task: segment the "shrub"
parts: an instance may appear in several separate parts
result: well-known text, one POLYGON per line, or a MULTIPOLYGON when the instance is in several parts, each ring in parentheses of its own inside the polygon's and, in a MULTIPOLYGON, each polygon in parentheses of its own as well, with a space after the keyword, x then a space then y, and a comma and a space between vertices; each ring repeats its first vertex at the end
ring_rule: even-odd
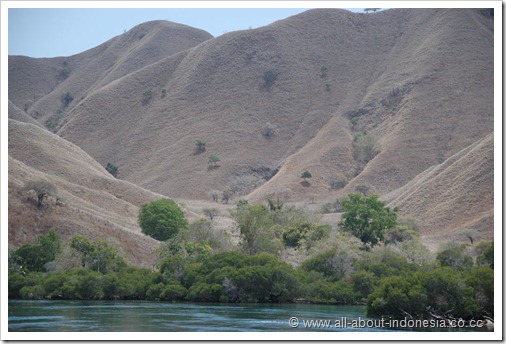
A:
POLYGON ((307 179, 312 178, 312 174, 308 171, 304 171, 301 175, 302 180, 303 179, 307 179))
POLYGON ((229 200, 233 197, 234 192, 233 191, 229 189, 225 189, 222 194, 222 202, 226 204, 228 204, 229 200))
POLYGON ((322 273, 327 278, 333 281, 339 280, 344 276, 352 272, 353 272, 353 261, 351 256, 346 251, 337 251, 336 249, 332 249, 316 255, 303 262, 301 268, 307 271, 316 271, 322 273))
POLYGON ((345 176, 340 174, 336 175, 329 177, 327 181, 329 186, 333 189, 337 189, 335 190, 341 189, 345 187, 347 183, 347 180, 345 176))
POLYGON ((320 77, 323 78, 327 77, 328 73, 328 67, 324 66, 322 66, 320 70, 321 72, 320 77))
POLYGON ((330 229, 328 225, 322 225, 315 223, 305 222, 298 225, 293 226, 285 228, 282 232, 282 237, 284 244, 288 247, 292 247, 296 248, 300 247, 303 242, 306 246, 310 246, 316 241, 320 240, 329 234, 330 229))
POLYGON ((61 68, 58 74, 58 79, 63 81, 69 77, 71 72, 67 61, 64 61, 62 64, 62 70, 61 68))
POLYGON ((218 202, 218 201, 220 197, 220 192, 216 190, 212 190, 208 193, 209 195, 212 199, 213 201, 218 202))
POLYGON ((448 266, 454 269, 459 270, 471 268, 473 265, 473 259, 465 253, 466 248, 464 245, 460 245, 455 243, 450 243, 447 248, 441 251, 437 254, 436 258, 442 266, 448 266))
POLYGON ((60 108, 56 112, 56 113, 52 115, 46 120, 45 124, 46 128, 47 128, 52 131, 55 132, 57 128, 61 122, 65 114, 64 110, 60 108))
POLYGON ((479 246, 485 246, 485 247, 482 251, 477 257, 476 262, 477 260, 477 265, 482 266, 488 266, 493 269, 494 267, 494 242, 484 242, 486 243, 479 246))
POLYGON ((175 236, 180 230, 188 227, 188 222, 183 212, 180 208, 174 201, 167 199, 163 199, 151 202, 142 206, 139 215, 138 221, 143 233, 161 241, 167 240, 175 236))
POLYGON ((312 174, 308 171, 304 171, 301 175, 302 180, 303 178, 302 185, 305 186, 309 186, 309 182, 306 180, 312 178, 312 174))
POLYGON ((355 135, 353 141, 353 156, 356 161, 364 165, 373 159, 380 151, 376 138, 372 135, 366 132, 355 135))
POLYGON ((201 140, 197 140, 196 143, 196 154, 198 154, 204 152, 206 148, 206 142, 201 140))
POLYGON ((62 96, 62 102, 63 108, 67 108, 73 100, 74 98, 69 91, 62 96))
POLYGON ((118 171, 118 167, 116 165, 109 163, 107 163, 106 168, 105 166, 106 171, 110 173, 112 176, 117 177, 118 171))
POLYGON ((144 91, 143 94, 143 98, 146 99, 150 99, 152 97, 153 93, 151 89, 148 89, 144 91))
POLYGON ((37 207, 42 207, 44 199, 51 197, 56 197, 58 193, 57 188, 52 184, 48 182, 44 181, 36 181, 32 182, 28 182, 23 189, 28 190, 34 190, 37 195, 37 207))
POLYGON ((267 87, 271 87, 275 82, 277 79, 278 74, 272 70, 268 70, 264 72, 263 77, 264 81, 264 85, 267 87))
POLYGON ((275 225, 272 214, 265 206, 258 204, 254 205, 245 205, 230 213, 236 221, 240 234, 240 245, 244 252, 250 254, 254 254, 260 252, 264 252, 277 253, 281 247, 280 243, 275 234, 274 229, 274 225, 275 225))
POLYGON ((219 214, 219 210, 216 208, 204 208, 203 211, 204 215, 206 215, 210 220, 214 220, 212 219, 219 214))
POLYGON ((387 229, 385 232, 386 241, 390 243, 398 243, 406 241, 411 240, 417 239, 419 237, 419 233, 414 229, 408 226, 401 225, 397 225, 397 226, 387 229))
POLYGON ((280 210, 283 208, 284 204, 285 203, 283 199, 278 193, 278 195, 272 194, 270 194, 266 196, 266 199, 268 203, 269 208, 272 212, 280 210))
POLYGON ((269 122, 267 122, 265 126, 262 130, 262 134, 265 138, 269 139, 273 137, 277 130, 277 126, 276 125, 269 122))
POLYGON ((218 163, 222 160, 216 155, 210 155, 208 161, 209 163, 211 168, 215 168, 219 166, 218 163))

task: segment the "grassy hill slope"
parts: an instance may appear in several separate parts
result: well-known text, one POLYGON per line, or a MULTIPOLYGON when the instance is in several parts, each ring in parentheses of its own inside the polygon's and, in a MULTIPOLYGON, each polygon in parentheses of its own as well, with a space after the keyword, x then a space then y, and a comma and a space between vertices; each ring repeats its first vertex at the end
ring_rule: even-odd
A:
POLYGON ((493 121, 492 20, 477 10, 391 10, 371 15, 358 14, 340 10, 312 10, 259 29, 229 33, 147 66, 99 89, 71 109, 58 134, 82 147, 102 164, 113 162, 121 167, 122 177, 144 187, 175 197, 203 199, 211 189, 236 188, 239 194, 248 194, 279 171, 282 175, 255 192, 255 199, 272 192, 285 192, 292 201, 306 196, 308 189, 300 185, 300 172, 310 169, 314 176, 312 193, 333 198, 335 193, 326 182, 334 174, 345 175, 348 183, 342 192, 346 193, 361 185, 381 194, 398 188, 432 165, 439 163, 493 130, 493 121), (352 155, 353 138, 364 131, 376 136, 380 153, 364 167, 352 155), (217 154, 221 160, 219 168, 208 170, 208 156, 217 154), (194 154, 196 140, 207 141, 205 154, 194 154), (263 135, 269 124, 276 129, 271 137, 263 135), (266 82, 265 73, 274 74, 275 80, 266 82))
POLYGON ((470 235, 474 239, 493 239, 494 219, 494 164, 493 133, 462 150, 440 164, 433 166, 422 173, 404 186, 385 196, 392 206, 399 206, 401 213, 410 215, 420 224, 422 236, 426 242, 435 246, 443 240, 454 241, 467 241, 466 236, 470 235))
POLYGON ((128 182, 115 179, 87 154, 76 146, 45 130, 31 124, 22 123, 14 120, 9 120, 9 245, 16 246, 33 240, 35 236, 53 228, 65 239, 78 234, 91 238, 101 238, 109 241, 125 253, 128 259, 137 264, 152 264, 155 258, 152 250, 159 246, 158 242, 142 234, 137 222, 138 211, 142 204, 161 198, 162 196, 142 189, 128 182), (50 182, 57 190, 57 196, 45 200, 42 207, 37 207, 35 193, 25 189, 29 182, 50 182))

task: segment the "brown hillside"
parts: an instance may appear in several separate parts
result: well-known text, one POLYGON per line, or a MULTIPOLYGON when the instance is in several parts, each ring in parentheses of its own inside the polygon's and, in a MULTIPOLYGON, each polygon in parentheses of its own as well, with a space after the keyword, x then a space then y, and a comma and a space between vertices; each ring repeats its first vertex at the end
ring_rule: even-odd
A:
POLYGON ((441 164, 429 168, 404 186, 385 196, 392 206, 398 206, 401 213, 410 215, 420 224, 422 237, 426 243, 437 248, 437 243, 443 240, 452 241, 465 241, 469 242, 465 235, 471 235, 476 239, 492 239, 494 234, 494 161, 493 134, 489 134, 484 138, 457 153, 441 164))
POLYGON ((155 258, 152 250, 158 246, 158 242, 142 234, 137 223, 138 208, 143 204, 163 196, 142 189, 128 182, 115 179, 88 155, 76 146, 45 130, 31 124, 22 123, 14 120, 9 120, 9 244, 15 247, 21 244, 33 240, 35 236, 53 228, 65 239, 80 234, 90 238, 104 238, 120 248, 133 263, 141 265, 151 265, 155 258), (53 196, 41 209, 35 205, 35 195, 24 189, 28 182, 47 181, 57 187, 59 202, 53 196))
POLYGON ((20 122, 29 123, 40 127, 43 128, 43 125, 31 117, 24 111, 17 107, 13 102, 9 100, 8 103, 8 118, 16 120, 20 122))
POLYGON ((340 193, 348 193, 362 184, 380 195, 398 188, 432 165, 439 163, 493 130, 493 45, 493 20, 475 9, 396 9, 369 15, 323 9, 309 11, 262 28, 230 33, 207 41, 180 54, 166 58, 128 75, 96 91, 73 108, 58 134, 82 147, 102 164, 112 161, 122 167, 123 178, 149 189, 174 197, 197 199, 207 197, 208 190, 235 187, 246 194, 269 178, 280 168, 280 176, 253 193, 252 198, 260 199, 270 192, 286 192, 293 201, 314 192, 324 198, 337 196, 325 181, 334 174, 346 175, 350 182, 340 193), (354 135, 365 131, 372 132, 377 138, 382 151, 360 171, 356 171, 351 147, 354 135), (300 173, 309 169, 313 176, 311 188, 300 186, 300 173), (207 161, 210 154, 216 154, 221 158, 220 167, 209 171, 207 161), (205 153, 194 155, 195 140, 207 141, 205 153), (261 134, 269 122, 278 129, 270 139, 261 134), (278 76, 272 85, 266 85, 263 75, 270 70, 278 76), (154 93, 148 100, 143 97, 146 88, 154 93), (328 73, 322 77, 321 67, 327 67, 328 73))
MULTIPOLYGON (((493 57, 494 19, 479 9, 392 9, 369 15, 334 9, 310 10, 258 29, 233 32, 214 38, 203 31, 164 21, 145 23, 93 49, 73 56, 39 60, 18 56, 9 57, 9 119, 9 168, 9 242, 15 246, 32 238, 36 234, 53 226, 67 236, 82 233, 94 237, 104 236, 117 241, 136 263, 154 261, 150 250, 158 244, 140 233, 136 220, 139 205, 164 195, 185 201, 187 211, 194 219, 206 207, 220 207, 220 227, 230 229, 234 226, 226 210, 234 206, 210 202, 209 191, 235 189, 234 201, 241 198, 259 202, 272 193, 292 203, 324 203, 358 190, 377 193, 420 222, 424 239, 435 248, 437 240, 466 240, 462 233, 473 230, 481 238, 492 237, 493 203, 493 57), (45 179, 57 186, 66 203, 38 210, 22 189, 26 182, 45 179), (375 140, 379 153, 365 164, 354 155, 354 142, 365 132, 375 140), (108 162, 119 166, 119 181, 103 169, 108 162), (308 170, 313 176, 305 186, 301 181, 301 172, 308 170), (346 184, 333 189, 328 180, 339 177, 346 184), (71 92, 73 99, 63 110, 62 95, 71 92), (206 141, 205 152, 196 152, 196 140, 206 141), (213 153, 222 160, 214 167, 207 162, 213 153), (55 131, 57 135, 32 124, 33 119, 55 131)), ((338 213, 327 216, 327 221, 335 224, 338 213)))
POLYGON ((82 53, 67 57, 37 59, 21 56, 9 56, 9 99, 20 108, 24 108, 25 104, 29 105, 29 114, 43 123, 63 107, 62 98, 68 91, 75 99, 64 109, 66 113, 89 95, 115 80, 161 59, 185 50, 211 38, 210 34, 204 31, 179 24, 163 21, 151 21, 137 26, 125 33, 82 53))

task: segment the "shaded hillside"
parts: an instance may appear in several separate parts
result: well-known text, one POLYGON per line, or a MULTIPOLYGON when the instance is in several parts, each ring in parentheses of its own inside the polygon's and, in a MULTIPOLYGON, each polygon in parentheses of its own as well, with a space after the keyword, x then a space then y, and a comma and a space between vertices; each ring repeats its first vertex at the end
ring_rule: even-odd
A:
POLYGON ((442 241, 469 241, 465 236, 470 236, 475 240, 492 239, 494 234, 494 159, 493 134, 489 134, 484 138, 469 146, 454 155, 441 164, 429 168, 404 186, 385 196, 392 206, 399 206, 401 214, 409 214, 419 223, 424 241, 437 249, 437 243, 442 241))
POLYGON ((21 109, 26 109, 27 113, 44 124, 49 119, 58 122, 50 129, 56 129, 62 118, 71 109, 90 94, 112 82, 130 73, 161 59, 192 47, 213 37, 209 33, 180 24, 163 21, 152 21, 138 25, 127 32, 85 52, 67 57, 45 58, 33 58, 22 56, 9 56, 9 99, 21 109), (68 93, 72 94, 73 100, 66 104, 61 99, 68 93), (58 110, 63 110, 64 114, 58 117, 58 110))
POLYGON ((382 194, 398 188, 432 165, 440 162, 493 131, 493 19, 474 9, 395 9, 369 15, 322 9, 309 11, 258 29, 229 33, 147 66, 95 91, 70 110, 58 134, 80 146, 102 164, 112 162, 120 166, 122 177, 143 187, 174 197, 203 199, 211 189, 235 188, 238 194, 246 194, 261 186, 250 198, 259 199, 272 192, 284 193, 293 201, 317 193, 322 200, 352 191, 358 187, 382 194), (352 150, 354 136, 367 131, 376 138, 380 153, 366 164, 356 161, 352 150), (338 193, 329 186, 328 179, 336 174, 345 176, 347 185, 338 193), (301 185, 300 174, 309 169, 313 175, 310 188, 301 185), (215 153, 221 160, 218 168, 208 169, 208 157, 215 153), (199 154, 194 152, 196 140, 206 141, 206 152, 199 154), (260 186, 279 171, 278 175, 268 183, 260 186), (264 135, 270 125, 273 135, 264 135))
POLYGON ((24 111, 17 107, 13 102, 9 100, 8 105, 8 117, 11 119, 16 120, 20 122, 29 123, 40 127, 43 128, 42 124, 31 117, 24 111))
POLYGON ((16 246, 31 241, 36 236, 53 227, 65 239, 78 234, 91 238, 102 238, 108 240, 126 254, 126 258, 136 264, 146 265, 153 264, 155 257, 152 250, 158 246, 158 242, 140 233, 137 218, 139 207, 143 204, 161 197, 160 195, 144 190, 128 182, 115 179, 88 155, 76 146, 34 125, 9 120, 9 245, 16 246), (47 199, 42 207, 37 207, 35 192, 24 190, 28 183, 41 181, 51 183, 57 190, 56 196, 47 199))

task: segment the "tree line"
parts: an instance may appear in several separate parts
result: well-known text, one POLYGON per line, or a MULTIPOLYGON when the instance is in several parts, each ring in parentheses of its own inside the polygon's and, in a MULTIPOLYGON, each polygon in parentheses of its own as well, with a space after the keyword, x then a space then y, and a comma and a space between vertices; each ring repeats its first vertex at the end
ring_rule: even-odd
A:
MULTIPOLYGON (((172 221, 167 221, 147 204, 140 212, 156 217, 147 222, 162 232, 162 223, 169 224, 168 234, 162 236, 164 242, 158 250, 159 262, 155 270, 129 265, 114 246, 105 241, 76 236, 63 243, 54 229, 38 237, 36 241, 9 252, 9 298, 36 299, 134 299, 168 301, 215 302, 233 303, 242 302, 303 302, 344 305, 357 304, 366 305, 367 316, 399 318, 484 319, 494 317, 493 241, 481 241, 471 245, 449 244, 434 255, 420 241, 416 228, 398 220, 397 209, 390 209, 374 195, 368 197, 352 194, 342 200, 343 213, 339 231, 320 223, 315 215, 274 202, 267 205, 242 202, 230 213, 236 222, 240 237, 239 245, 233 244, 228 233, 214 229, 210 220, 200 220, 189 223, 183 218, 172 215, 172 221), (279 258, 287 249, 303 258, 300 264, 290 264, 279 258)), ((179 213, 180 209, 173 202, 153 203, 163 211, 179 213)))

